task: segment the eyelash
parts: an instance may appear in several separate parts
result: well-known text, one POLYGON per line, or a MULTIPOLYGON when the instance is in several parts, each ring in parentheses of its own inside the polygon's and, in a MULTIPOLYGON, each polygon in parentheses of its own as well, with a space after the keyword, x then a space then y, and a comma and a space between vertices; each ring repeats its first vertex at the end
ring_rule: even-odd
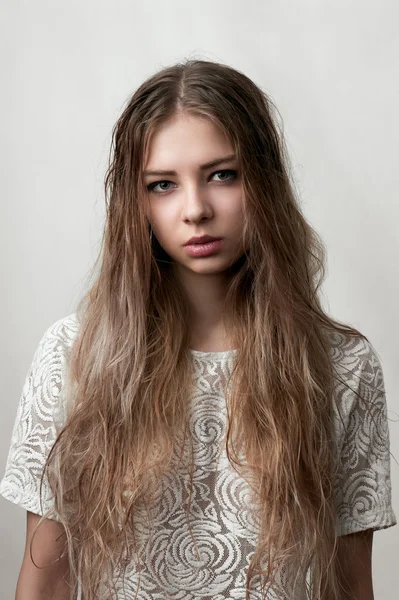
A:
MULTIPOLYGON (((212 177, 217 174, 224 173, 228 173, 233 175, 233 177, 226 180, 219 181, 218 183, 222 184, 223 183, 227 183, 236 179, 237 175, 237 171, 236 170, 228 169, 223 169, 225 170, 221 170, 213 172, 210 177, 212 177)), ((153 190, 158 184, 166 182, 169 183, 174 183, 168 180, 160 180, 158 181, 150 183, 152 184, 147 185, 147 190, 156 194, 161 195, 165 194, 169 192, 169 190, 161 191, 163 192, 153 190)))

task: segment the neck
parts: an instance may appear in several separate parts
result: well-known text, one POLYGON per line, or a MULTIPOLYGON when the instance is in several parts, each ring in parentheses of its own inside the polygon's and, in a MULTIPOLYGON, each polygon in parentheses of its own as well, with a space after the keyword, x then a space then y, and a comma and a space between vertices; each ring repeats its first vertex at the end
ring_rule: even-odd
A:
POLYGON ((197 329, 204 327, 208 327, 216 328, 221 325, 228 282, 228 278, 222 274, 218 273, 214 274, 203 274, 181 269, 177 269, 177 275, 180 281, 190 309, 192 326, 197 329))

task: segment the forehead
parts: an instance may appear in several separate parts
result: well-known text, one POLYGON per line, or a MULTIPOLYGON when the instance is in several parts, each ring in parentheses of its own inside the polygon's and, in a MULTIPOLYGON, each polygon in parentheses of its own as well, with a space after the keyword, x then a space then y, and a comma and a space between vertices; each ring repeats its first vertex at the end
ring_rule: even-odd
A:
POLYGON ((144 170, 159 169, 174 169, 178 163, 183 169, 185 165, 200 165, 222 156, 235 153, 232 142, 222 128, 208 118, 194 115, 179 114, 174 116, 154 129, 150 134, 147 142, 144 165, 144 170))

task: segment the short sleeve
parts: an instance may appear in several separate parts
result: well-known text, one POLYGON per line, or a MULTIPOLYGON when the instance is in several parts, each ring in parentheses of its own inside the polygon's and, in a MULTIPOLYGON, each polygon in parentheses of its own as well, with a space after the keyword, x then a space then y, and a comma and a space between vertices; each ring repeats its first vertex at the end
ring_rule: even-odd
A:
POLYGON ((387 414, 387 406, 382 366, 374 347, 365 339, 353 339, 341 349, 342 367, 345 363, 346 386, 340 387, 339 398, 341 417, 336 414, 336 424, 339 450, 337 475, 334 483, 337 515, 337 535, 343 535, 367 529, 379 530, 394 526, 397 522, 391 501, 390 436, 387 414), (352 391, 356 390, 359 396, 352 391))
POLYGON ((40 501, 40 482, 45 462, 54 443, 65 414, 60 404, 65 373, 66 356, 71 339, 70 316, 54 323, 45 331, 36 349, 25 380, 17 409, 4 476, 0 484, 0 494, 8 500, 36 514, 43 515, 52 507, 53 502, 47 480, 43 478, 42 495, 42 505, 40 501))

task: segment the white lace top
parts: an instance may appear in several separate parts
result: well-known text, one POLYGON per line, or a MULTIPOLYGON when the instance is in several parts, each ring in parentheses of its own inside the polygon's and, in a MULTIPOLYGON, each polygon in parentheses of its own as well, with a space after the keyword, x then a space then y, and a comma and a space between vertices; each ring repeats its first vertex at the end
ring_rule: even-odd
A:
MULTIPOLYGON (((226 422, 225 404, 221 384, 231 372, 236 350, 221 352, 191 351, 195 367, 195 395, 190 399, 191 431, 194 441, 196 464, 191 512, 191 526, 200 554, 196 553, 186 521, 182 500, 185 480, 178 472, 168 474, 162 483, 155 522, 156 526, 142 575, 137 600, 207 600, 244 600, 246 571, 256 543, 256 525, 251 510, 247 483, 232 469, 221 443, 226 422)), ((336 389, 344 424, 334 408, 340 470, 335 485, 338 525, 337 536, 370 528, 377 530, 395 525, 397 521, 391 503, 389 436, 386 399, 381 365, 373 346, 364 340, 336 333, 332 337, 332 356, 342 379, 373 404, 372 419, 365 412, 365 405, 341 383, 336 389)), ((55 416, 62 413, 61 401, 67 354, 78 332, 77 318, 74 313, 53 323, 44 334, 34 355, 20 398, 5 473, 0 485, 0 495, 30 511, 40 514, 39 483, 45 459, 55 439, 55 416)), ((299 599, 304 597, 303 590, 297 590, 292 597, 293 589, 288 573, 282 573, 281 578, 268 596, 269 600, 299 599)), ((118 599, 133 600, 138 581, 135 565, 131 562, 123 582, 118 583, 118 599)), ((250 599, 261 600, 261 594, 254 577, 250 599)), ((50 494, 45 487, 44 510, 51 504, 50 494)))

